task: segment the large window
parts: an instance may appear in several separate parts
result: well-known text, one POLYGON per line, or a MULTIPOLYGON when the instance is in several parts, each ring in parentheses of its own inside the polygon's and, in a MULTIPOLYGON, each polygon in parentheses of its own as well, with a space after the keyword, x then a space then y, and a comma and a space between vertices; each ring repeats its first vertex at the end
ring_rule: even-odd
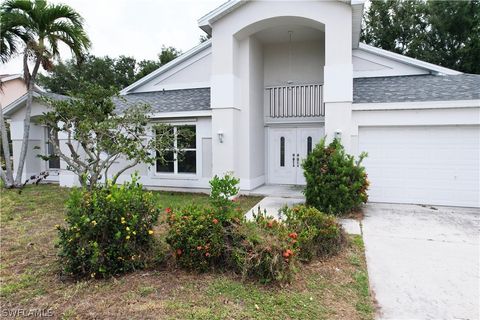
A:
POLYGON ((173 137, 171 144, 161 156, 157 152, 156 171, 157 173, 188 174, 196 174, 196 129, 195 125, 174 125, 165 130, 171 130, 170 132, 173 137))

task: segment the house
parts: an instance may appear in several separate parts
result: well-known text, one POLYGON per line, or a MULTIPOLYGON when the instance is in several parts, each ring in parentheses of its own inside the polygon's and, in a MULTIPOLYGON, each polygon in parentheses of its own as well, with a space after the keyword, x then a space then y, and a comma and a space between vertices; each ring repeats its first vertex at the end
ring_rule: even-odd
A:
MULTIPOLYGON (((340 138, 347 151, 356 155, 365 150, 370 155, 364 162, 371 182, 370 201, 480 207, 480 75, 466 74, 359 43, 363 0, 319 1, 243 1, 233 0, 226 3, 199 19, 199 25, 211 38, 121 91, 126 101, 150 103, 154 111, 152 121, 168 122, 177 128, 187 126, 196 133, 195 141, 180 160, 172 150, 170 163, 153 166, 142 165, 136 166, 145 185, 152 187, 206 188, 212 175, 232 171, 241 179, 241 190, 251 191, 265 184, 300 185, 305 183, 301 167, 302 161, 322 137, 340 138)), ((15 151, 22 134, 22 100, 17 100, 4 110, 10 118, 15 151)), ((72 186, 77 179, 60 163, 58 180, 61 185, 72 186)), ((30 137, 34 143, 46 149, 45 130, 33 129, 30 137)), ((38 172, 40 161, 31 152, 27 161, 25 175, 38 172)), ((34 114, 41 114, 44 107, 36 103, 34 114)), ((125 105, 119 104, 120 112, 125 105)))
POLYGON ((0 77, 1 88, 0 93, 0 104, 2 109, 23 95, 26 94, 27 90, 26 85, 21 74, 2 74, 0 77))

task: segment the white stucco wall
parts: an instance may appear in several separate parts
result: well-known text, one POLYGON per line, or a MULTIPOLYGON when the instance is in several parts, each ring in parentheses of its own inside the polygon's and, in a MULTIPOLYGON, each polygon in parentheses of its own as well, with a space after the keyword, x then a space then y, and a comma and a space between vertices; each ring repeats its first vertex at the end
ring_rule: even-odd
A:
MULTIPOLYGON (((36 125, 34 121, 36 117, 42 114, 48 110, 44 105, 34 100, 31 113, 32 121, 29 132, 29 139, 25 164, 22 176, 22 181, 33 175, 37 175, 41 172, 47 170, 47 162, 37 157, 37 155, 43 155, 46 153, 45 146, 45 127, 38 125, 36 125)), ((8 121, 10 125, 13 152, 12 152, 14 169, 15 173, 18 166, 19 158, 21 150, 23 137, 24 128, 25 108, 21 108, 9 117, 8 121)))
POLYGON ((351 134, 352 153, 357 155, 363 150, 358 150, 358 133, 360 127, 384 126, 431 126, 454 125, 458 126, 469 125, 480 125, 480 101, 476 100, 467 100, 465 101, 447 101, 425 102, 394 103, 374 104, 354 104, 351 126, 350 130, 351 134))
MULTIPOLYGON (((133 172, 138 171, 141 178, 141 183, 148 187, 173 187, 196 188, 208 188, 209 186, 208 182, 211 177, 204 175, 203 170, 204 165, 203 160, 203 148, 202 139, 207 138, 212 138, 211 129, 211 121, 210 117, 201 117, 197 118, 192 118, 162 119, 161 122, 169 123, 173 125, 178 124, 187 124, 196 126, 196 174, 174 174, 156 173, 155 165, 151 166, 144 164, 137 165, 133 168, 128 170, 119 177, 119 183, 130 179, 130 176, 133 172)), ((126 164, 125 160, 121 160, 117 165, 110 170, 110 174, 126 164)))
POLYGON ((132 91, 133 92, 144 92, 181 89, 190 88, 197 88, 210 87, 211 61, 211 48, 208 47, 182 63, 163 73, 153 78, 144 84, 132 91))
POLYGON ((288 80, 294 81, 295 84, 319 84, 323 83, 323 72, 325 62, 324 47, 323 40, 318 41, 292 42, 291 47, 291 59, 289 51, 290 47, 289 43, 266 44, 263 46, 264 50, 264 82, 265 86, 285 85, 288 80), (291 61, 291 66, 289 65, 289 61, 291 61))
POLYGON ((383 57, 365 51, 361 49, 352 49, 353 73, 354 78, 367 77, 394 76, 427 74, 430 72, 425 69, 383 57))
MULTIPOLYGON (((208 138, 212 138, 211 129, 211 120, 209 116, 197 117, 189 117, 184 114, 174 118, 160 119, 156 120, 172 124, 194 124, 196 127, 196 144, 197 170, 196 174, 157 174, 155 171, 155 166, 150 167, 146 164, 140 164, 128 170, 119 178, 119 182, 128 180, 133 172, 138 171, 142 182, 145 186, 207 188, 208 182, 211 177, 209 174, 204 174, 203 169, 212 165, 203 163, 203 146, 202 139, 208 138)), ((40 153, 42 155, 46 154, 46 135, 45 128, 32 122, 30 130, 30 137, 26 161, 23 173, 23 180, 32 175, 37 175, 41 172, 47 170, 47 162, 37 157, 40 153)), ((22 144, 23 132, 23 124, 25 113, 25 108, 21 108, 10 116, 9 121, 11 125, 14 163, 14 168, 18 168, 18 161, 22 144)), ((72 172, 68 170, 65 162, 61 160, 59 174, 55 179, 60 185, 70 187, 79 185, 78 177, 72 172)), ((32 106, 32 119, 48 111, 47 107, 35 100, 32 106)), ((110 177, 127 163, 125 159, 121 159, 110 168, 109 173, 110 177)), ((65 143, 67 138, 65 134, 60 131, 59 135, 60 147, 65 154, 69 154, 68 148, 65 143)), ((80 156, 84 156, 84 152, 77 142, 73 141, 74 147, 80 156)))
MULTIPOLYGON (((340 114, 331 117, 332 121, 340 119, 342 123, 350 121, 350 112, 352 97, 352 77, 353 73, 351 48, 352 13, 350 5, 339 2, 295 2, 286 1, 273 4, 266 2, 249 2, 214 23, 212 31, 212 68, 211 85, 212 129, 214 133, 220 130, 225 133, 225 143, 213 142, 214 173, 222 173, 228 170, 236 172, 244 183, 243 188, 255 188, 254 175, 257 170, 246 170, 242 160, 243 154, 264 153, 261 143, 253 145, 242 143, 244 135, 258 127, 247 114, 256 108, 257 98, 247 100, 243 97, 245 88, 253 88, 253 83, 259 79, 252 75, 253 69, 244 66, 244 61, 250 60, 244 56, 251 51, 245 48, 253 43, 251 36, 260 31, 278 26, 295 24, 317 29, 325 34, 324 72, 323 73, 325 102, 332 104, 330 115, 340 114), (342 103, 341 108, 335 108, 334 103, 342 103)), ((273 53, 277 49, 273 46, 264 51, 264 70, 273 71, 265 75, 264 82, 285 76, 285 67, 274 71, 275 67, 269 67, 268 63, 279 64, 281 59, 289 51, 273 53), (269 52, 275 60, 267 62, 269 52)), ((305 44, 298 53, 308 57, 309 61, 314 60, 315 53, 322 50, 317 44, 310 48, 315 51, 307 50, 309 44, 305 44)), ((320 56, 312 69, 308 69, 308 74, 299 75, 299 78, 312 76, 318 72, 319 80, 321 75, 322 57, 320 56)), ((329 123, 327 119, 326 126, 327 134, 332 133, 338 127, 337 123, 329 123)), ((350 126, 345 126, 346 132, 350 126)))

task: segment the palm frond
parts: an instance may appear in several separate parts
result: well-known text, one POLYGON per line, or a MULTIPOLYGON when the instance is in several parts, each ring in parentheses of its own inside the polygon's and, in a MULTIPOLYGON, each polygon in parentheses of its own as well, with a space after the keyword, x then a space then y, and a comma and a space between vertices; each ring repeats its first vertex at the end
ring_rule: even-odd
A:
POLYGON ((91 44, 91 43, 84 29, 84 19, 72 8, 66 5, 60 4, 50 4, 45 0, 7 0, 0 7, 1 22, 2 28, 0 35, 0 61, 6 61, 14 53, 19 51, 22 44, 26 49, 26 54, 34 54, 37 58, 41 60, 43 66, 50 66, 49 60, 54 57, 59 55, 58 42, 64 42, 71 50, 77 59, 81 59, 85 55, 91 44))

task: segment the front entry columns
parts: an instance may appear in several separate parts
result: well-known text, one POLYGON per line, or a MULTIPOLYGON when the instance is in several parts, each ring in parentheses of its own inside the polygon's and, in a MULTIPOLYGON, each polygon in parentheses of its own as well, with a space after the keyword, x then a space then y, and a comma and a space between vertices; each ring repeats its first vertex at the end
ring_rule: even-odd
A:
POLYGON ((325 127, 325 133, 328 141, 332 141, 336 136, 339 137, 348 153, 351 149, 351 131, 353 88, 352 42, 351 19, 345 19, 346 24, 339 27, 331 28, 326 24, 325 37, 325 55, 324 78, 325 127))
POLYGON ((235 68, 238 45, 237 40, 227 34, 223 35, 220 33, 213 36, 212 45, 212 65, 211 88, 212 128, 212 151, 213 155, 212 164, 212 174, 222 175, 226 172, 231 171, 238 174, 238 167, 237 163, 238 153, 236 146, 240 118, 239 97, 239 80, 235 68))

